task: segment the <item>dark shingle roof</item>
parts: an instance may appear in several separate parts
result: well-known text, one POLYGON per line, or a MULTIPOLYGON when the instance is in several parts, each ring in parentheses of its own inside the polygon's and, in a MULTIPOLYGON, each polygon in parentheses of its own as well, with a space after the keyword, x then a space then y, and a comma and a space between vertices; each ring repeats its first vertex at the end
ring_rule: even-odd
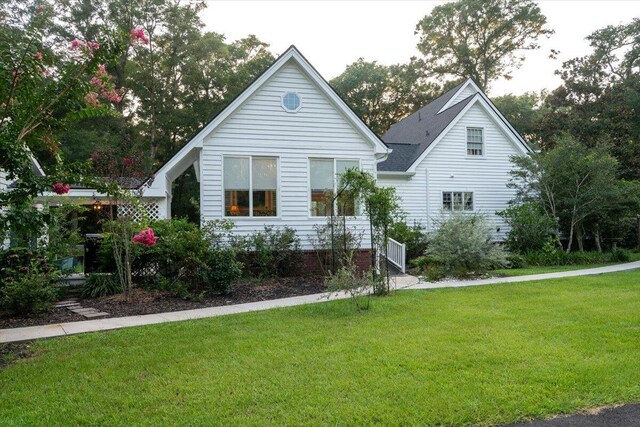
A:
POLYGON ((468 97, 439 113, 438 112, 458 91, 463 86, 463 82, 433 101, 394 125, 383 135, 382 140, 393 150, 388 159, 378 165, 378 171, 406 171, 433 142, 471 100, 473 95, 468 97))

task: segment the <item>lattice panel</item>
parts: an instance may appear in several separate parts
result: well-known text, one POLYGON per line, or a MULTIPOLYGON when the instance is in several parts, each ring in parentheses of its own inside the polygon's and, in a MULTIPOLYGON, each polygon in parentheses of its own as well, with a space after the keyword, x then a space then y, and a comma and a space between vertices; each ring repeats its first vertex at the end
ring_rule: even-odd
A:
POLYGON ((118 206, 118 215, 129 217, 131 219, 135 222, 141 222, 145 213, 148 220, 153 221, 161 219, 160 214, 160 210, 159 205, 155 202, 145 202, 140 205, 122 204, 118 206))

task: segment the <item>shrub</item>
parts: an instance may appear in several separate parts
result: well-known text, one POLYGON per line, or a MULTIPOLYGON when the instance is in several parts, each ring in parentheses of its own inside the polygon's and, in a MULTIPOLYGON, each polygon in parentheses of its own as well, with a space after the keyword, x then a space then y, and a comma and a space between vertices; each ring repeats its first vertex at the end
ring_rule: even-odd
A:
POLYGON ((631 252, 625 249, 618 248, 609 253, 612 262, 627 262, 631 261, 631 252))
POLYGON ((539 205, 532 203, 526 203, 512 206, 505 210, 497 213, 511 226, 505 243, 509 250, 523 254, 528 251, 532 251, 542 250, 548 238, 554 231, 556 227, 555 220, 547 215, 539 205))
POLYGON ((107 273, 101 274, 92 274, 88 276, 85 283, 82 288, 82 298, 94 298, 112 295, 122 292, 122 287, 120 281, 113 274, 107 273))
POLYGON ((33 252, 26 250, 17 252, 13 251, 3 254, 3 265, 0 276, 0 309, 9 311, 16 314, 27 314, 48 309, 58 296, 58 290, 55 286, 57 275, 50 263, 43 257, 36 255, 29 261, 25 259, 25 255, 33 252))
POLYGON ((437 229, 429 237, 429 245, 424 255, 429 259, 429 264, 436 267, 442 275, 458 277, 485 273, 489 270, 507 265, 506 255, 501 246, 491 242, 493 236, 491 228, 484 217, 476 215, 468 215, 453 213, 441 219, 437 229))
POLYGON ((367 310, 369 307, 371 291, 381 294, 380 290, 386 288, 384 277, 378 274, 377 275, 371 270, 364 272, 359 272, 357 267, 351 263, 340 267, 335 273, 330 273, 326 281, 327 289, 330 292, 345 292, 349 295, 357 310, 367 310))
POLYGON ((236 239, 237 244, 241 247, 241 260, 247 272, 258 277, 291 276, 300 273, 303 260, 303 253, 300 246, 300 241, 293 228, 287 227, 281 229, 266 225, 263 232, 256 232, 244 238, 236 239))
POLYGON ((394 223, 390 228, 388 233, 389 237, 397 241, 406 245, 406 258, 410 261, 421 256, 427 248, 427 235, 423 225, 414 221, 413 226, 409 226, 404 222, 400 221, 394 223))

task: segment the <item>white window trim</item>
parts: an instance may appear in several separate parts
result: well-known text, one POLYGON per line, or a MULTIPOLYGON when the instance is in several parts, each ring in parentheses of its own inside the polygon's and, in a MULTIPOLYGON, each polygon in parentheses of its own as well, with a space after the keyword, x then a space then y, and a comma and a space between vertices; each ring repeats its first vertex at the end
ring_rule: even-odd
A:
POLYGON ((281 106, 285 112, 290 113, 294 113, 299 112, 303 105, 302 97, 298 92, 292 91, 287 91, 281 95, 280 100, 281 106), (294 94, 299 97, 300 103, 297 109, 293 110, 286 108, 284 101, 285 96, 289 94, 294 94))
POLYGON ((486 156, 486 134, 484 126, 466 126, 465 131, 465 142, 464 146, 465 154, 468 159, 484 159, 486 156), (468 129, 480 129, 482 132, 482 155, 474 155, 468 154, 468 143, 469 145, 468 136, 468 129))
MULTIPOLYGON (((316 216, 311 214, 312 199, 311 188, 311 160, 333 160, 333 180, 334 184, 333 189, 334 194, 337 190, 338 178, 336 174, 337 166, 337 161, 358 161, 358 170, 362 170, 361 158, 338 157, 322 156, 314 156, 307 159, 307 200, 308 204, 307 209, 307 214, 309 219, 325 219, 330 216, 316 216)), ((363 212, 362 206, 358 206, 357 209, 360 215, 353 216, 349 216, 350 218, 363 219, 362 211, 363 212)), ((337 216, 337 204, 335 207, 335 212, 334 216, 337 216)))
POLYGON ((268 155, 240 155, 230 154, 222 156, 221 178, 222 184, 222 213, 221 217, 226 219, 243 220, 253 220, 276 219, 280 219, 281 215, 281 208, 280 157, 268 155), (249 159, 249 216, 226 216, 226 192, 224 180, 224 170, 225 158, 245 158, 249 159), (259 158, 276 159, 276 202, 277 216, 253 216, 253 193, 252 166, 253 158, 259 158))
POLYGON ((441 191, 440 196, 440 207, 442 211, 447 212, 463 212, 461 213, 470 212, 475 212, 475 192, 468 190, 454 190, 450 191, 441 191), (454 193, 463 193, 463 210, 454 210, 454 193), (471 193, 471 200, 472 204, 471 209, 464 209, 464 193, 471 193), (450 194, 451 198, 451 209, 447 209, 443 207, 444 202, 443 198, 444 194, 450 194))

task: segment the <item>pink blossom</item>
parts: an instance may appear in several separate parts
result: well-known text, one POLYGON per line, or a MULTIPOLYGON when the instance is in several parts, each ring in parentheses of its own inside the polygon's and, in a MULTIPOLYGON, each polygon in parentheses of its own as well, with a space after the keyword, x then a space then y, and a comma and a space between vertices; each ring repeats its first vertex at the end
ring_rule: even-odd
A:
POLYGON ((72 49, 76 49, 82 46, 83 44, 82 42, 77 39, 75 39, 71 41, 71 45, 70 45, 72 49))
POLYGON ((93 106, 99 105, 100 103, 98 99, 98 94, 95 92, 90 92, 86 94, 84 98, 85 102, 90 105, 93 106))
POLYGON ((95 42, 87 42, 87 47, 92 50, 98 50, 100 47, 99 43, 95 42))
POLYGON ((55 193, 59 195, 65 194, 69 192, 70 190, 70 185, 68 184, 64 184, 61 182, 56 182, 51 190, 55 193))
POLYGON ((142 244, 146 246, 151 247, 155 245, 158 238, 156 237, 152 228, 148 228, 141 231, 132 238, 132 242, 142 244))
POLYGON ((150 41, 146 36, 143 29, 141 28, 133 28, 130 32, 130 37, 131 43, 139 42, 143 44, 148 44, 151 42, 150 41))
POLYGON ((123 161, 126 166, 127 164, 127 166, 132 164, 133 162, 134 161, 130 158, 127 157, 123 158, 123 161))
POLYGON ((99 64, 98 68, 98 72, 101 74, 107 74, 105 65, 103 64, 99 64))
POLYGON ((39 50, 35 55, 37 59, 42 60, 43 58, 43 56, 41 52, 39 50))
POLYGON ((98 77, 95 76, 91 78, 90 83, 95 86, 100 87, 102 87, 104 83, 99 77, 98 77))
POLYGON ((51 76, 52 72, 52 70, 48 68, 47 67, 44 71, 44 75, 47 77, 51 76))

